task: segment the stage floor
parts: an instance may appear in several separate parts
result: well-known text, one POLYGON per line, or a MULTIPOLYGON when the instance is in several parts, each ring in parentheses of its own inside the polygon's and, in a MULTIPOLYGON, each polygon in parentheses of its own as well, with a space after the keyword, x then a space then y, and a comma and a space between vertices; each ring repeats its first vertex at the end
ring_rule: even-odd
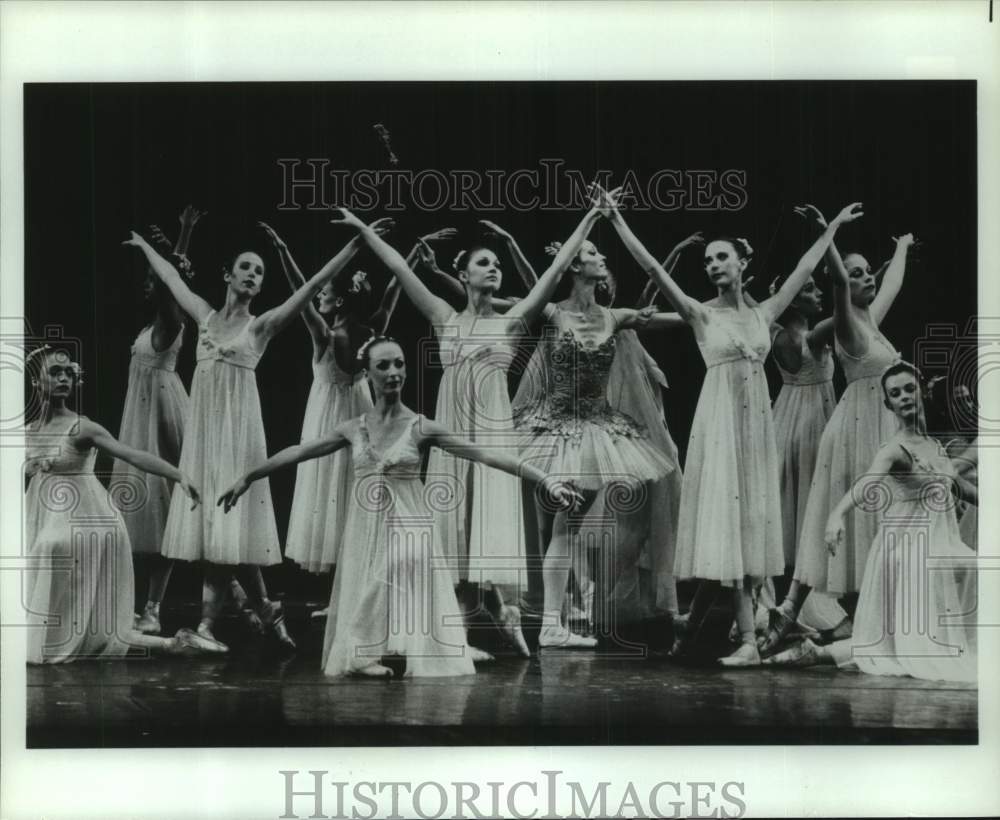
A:
POLYGON ((266 641, 242 635, 238 623, 220 624, 219 637, 231 642, 232 653, 222 658, 134 658, 110 662, 80 662, 61 666, 27 667, 27 746, 37 748, 80 747, 628 744, 719 744, 976 743, 978 737, 977 690, 968 686, 867 675, 825 667, 796 670, 732 670, 675 664, 663 657, 621 658, 581 651, 548 650, 530 659, 499 655, 495 663, 480 666, 478 675, 458 678, 370 680, 324 678, 319 661, 323 624, 289 606, 289 622, 300 644, 298 654, 284 657, 266 641))

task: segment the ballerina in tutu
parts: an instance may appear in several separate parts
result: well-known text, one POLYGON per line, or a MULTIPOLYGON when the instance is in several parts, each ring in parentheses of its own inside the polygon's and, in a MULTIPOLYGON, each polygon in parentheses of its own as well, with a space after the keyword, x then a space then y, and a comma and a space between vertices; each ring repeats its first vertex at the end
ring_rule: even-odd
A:
POLYGON ((374 408, 358 418, 339 425, 333 436, 287 448, 248 472, 218 500, 227 513, 256 481, 283 467, 350 447, 355 476, 325 634, 322 665, 326 675, 392 676, 392 671, 380 661, 388 655, 403 655, 406 660, 406 676, 445 676, 474 674, 473 662, 486 655, 469 647, 440 539, 442 534, 427 498, 435 491, 420 480, 421 457, 428 447, 439 447, 462 457, 538 482, 556 504, 569 505, 580 499, 570 488, 515 457, 464 438, 410 410, 400 400, 406 373, 403 351, 393 339, 377 336, 362 347, 359 356, 376 398, 374 408))
MULTIPOLYGON (((185 420, 189 405, 188 396, 176 371, 176 362, 183 341, 184 323, 180 307, 162 282, 149 269, 144 284, 145 299, 155 308, 155 318, 138 335, 132 346, 127 391, 118 440, 127 446, 157 455, 172 463, 179 462, 185 420)), ((127 461, 115 459, 110 486, 139 483, 145 486, 144 503, 123 509, 122 514, 136 558, 148 565, 148 596, 135 627, 146 634, 160 634, 159 610, 174 563, 161 554, 162 540, 170 504, 171 484, 163 477, 142 474, 127 461)), ((191 270, 185 256, 193 229, 203 214, 189 204, 180 215, 180 233, 173 249, 158 228, 153 232, 167 258, 172 252, 174 263, 190 277, 191 270)))
MULTIPOLYGON (((466 292, 466 308, 459 312, 431 293, 399 254, 345 210, 343 223, 359 229, 363 238, 398 279, 411 300, 432 325, 439 340, 445 372, 439 389, 435 420, 487 447, 503 450, 517 447, 506 378, 518 337, 538 318, 595 220, 589 216, 582 220, 562 251, 524 298, 502 315, 496 314, 491 299, 503 281, 498 258, 488 247, 474 245, 457 254, 453 267, 466 292)), ((506 639, 523 655, 530 654, 521 630, 519 606, 505 602, 516 598, 527 577, 526 556, 522 526, 520 487, 516 478, 482 464, 471 464, 445 451, 432 450, 427 471, 428 486, 445 486, 449 499, 439 506, 437 518, 441 544, 455 572, 454 581, 467 578, 489 587, 500 601, 498 619, 506 639)), ((426 264, 435 265, 431 248, 420 243, 426 264)))
POLYGON ((976 604, 975 553, 960 538, 952 486, 973 503, 978 499, 975 486, 958 475, 940 444, 928 436, 925 428, 919 374, 909 363, 900 362, 887 368, 880 380, 885 403, 902 427, 878 452, 870 466, 831 511, 823 534, 826 548, 834 557, 847 541, 847 515, 856 504, 879 500, 882 520, 867 555, 852 637, 821 648, 808 639, 768 659, 769 664, 802 666, 817 663, 834 663, 878 675, 904 675, 931 680, 973 682, 977 681, 976 604))
POLYGON ((151 473, 176 483, 186 502, 197 506, 201 498, 189 477, 163 459, 119 442, 102 426, 65 406, 80 382, 81 370, 65 351, 43 346, 27 356, 25 363, 42 398, 41 416, 28 426, 26 472, 29 479, 25 504, 25 529, 28 564, 24 590, 28 629, 28 663, 63 663, 81 659, 122 657, 132 648, 178 655, 218 649, 185 628, 169 639, 144 634, 133 628, 134 580, 129 534, 115 501, 93 473, 97 452, 128 462, 137 471, 151 473))
MULTIPOLYGON (((304 310, 330 277, 346 264, 356 243, 349 245, 282 304, 258 317, 249 314, 250 303, 260 290, 264 276, 263 260, 254 252, 240 252, 223 272, 227 286, 225 306, 218 312, 188 287, 179 272, 135 232, 124 244, 141 248, 156 275, 164 282, 183 310, 199 323, 198 362, 192 381, 191 408, 181 454, 181 469, 197 476, 209 497, 244 473, 248 465, 266 457, 266 443, 254 370, 270 339, 304 310)), ((269 488, 265 482, 256 486, 239 516, 225 516, 213 507, 191 512, 174 490, 161 552, 168 558, 207 562, 199 635, 214 642, 212 630, 233 573, 239 573, 262 622, 270 628, 284 647, 296 647, 285 625, 280 603, 269 600, 260 567, 279 564, 282 558, 269 488)))
POLYGON ((684 476, 675 566, 676 577, 700 579, 687 621, 677 620, 674 656, 683 654, 699 630, 721 584, 730 587, 742 645, 721 663, 730 667, 760 664, 754 633, 752 588, 783 570, 778 458, 771 407, 763 362, 770 347, 770 326, 792 301, 819 262, 838 227, 861 216, 857 203, 845 208, 801 259, 777 293, 752 308, 745 304, 741 281, 753 252, 746 240, 725 238, 709 242, 705 249, 705 271, 720 295, 704 305, 685 295, 630 230, 616 205, 610 219, 629 250, 692 329, 708 369, 695 413, 684 476))
MULTIPOLYGON (((896 248, 877 294, 875 278, 865 258, 853 252, 842 259, 834 244, 826 251, 835 294, 834 314, 835 348, 848 384, 821 436, 809 495, 802 521, 793 580, 782 604, 771 612, 771 624, 761 650, 766 654, 773 653, 795 622, 807 596, 812 588, 839 597, 859 591, 868 552, 878 525, 877 517, 860 511, 850 512, 844 545, 833 556, 827 552, 824 540, 825 525, 832 509, 869 465, 872 454, 898 430, 898 419, 882 403, 879 379, 885 368, 901 357, 878 329, 901 288, 905 272, 907 254, 914 241, 911 233, 896 239, 896 248)), ((822 214, 812 206, 805 206, 824 230, 828 230, 822 214)))

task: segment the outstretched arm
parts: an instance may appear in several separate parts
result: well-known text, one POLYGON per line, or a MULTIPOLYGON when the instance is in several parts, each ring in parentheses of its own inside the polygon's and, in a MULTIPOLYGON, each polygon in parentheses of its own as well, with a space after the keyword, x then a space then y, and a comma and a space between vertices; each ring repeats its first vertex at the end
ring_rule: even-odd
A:
POLYGON ((825 543, 830 554, 834 556, 845 535, 844 517, 855 506, 854 495, 854 488, 866 481, 876 480, 902 468, 908 468, 909 460, 899 444, 893 443, 885 446, 878 451, 869 469, 859 477, 831 512, 828 518, 825 534, 825 543))
MULTIPOLYGON (((297 265, 283 239, 266 222, 260 221, 256 224, 264 230, 279 259, 285 276, 294 292, 306 284, 306 279, 297 265)), ((322 316, 311 300, 301 314, 313 341, 314 347, 318 349, 325 348, 328 342, 328 328, 322 316)))
POLYGON ((880 325, 901 290, 905 274, 907 253, 915 241, 912 233, 908 233, 898 238, 893 237, 896 245, 895 251, 890 261, 877 294, 870 307, 870 312, 876 326, 880 325))
POLYGON ((537 283, 538 277, 532 266, 523 253, 512 235, 491 221, 485 220, 480 220, 480 224, 504 240, 508 250, 512 257, 515 267, 524 283, 529 290, 537 283))
POLYGON ((130 239, 121 244, 136 247, 143 251, 153 272, 166 286, 174 298, 184 311, 200 324, 211 312, 212 308, 206 301, 189 289, 181 276, 173 265, 158 254, 142 236, 132 230, 130 239))
MULTIPOLYGON (((261 315, 255 322, 257 336, 268 338, 272 337, 282 329, 297 315, 303 311, 327 282, 343 270, 357 251, 359 242, 356 236, 332 259, 318 272, 281 305, 261 315)), ((392 223, 390 219, 382 219, 373 224, 369 229, 374 234, 388 230, 392 223)))
POLYGON ((639 310, 624 308, 612 309, 612 313, 615 317, 618 329, 633 329, 639 332, 646 330, 661 330, 674 329, 687 326, 687 322, 676 312, 657 312, 652 307, 639 310))
MULTIPOLYGON (((662 265, 668 276, 672 276, 683 250, 688 247, 704 245, 704 238, 702 232, 698 231, 682 240, 672 248, 662 265)), ((654 281, 650 280, 644 288, 637 307, 640 309, 654 304, 658 290, 654 281)))
POLYGON ((193 502, 192 510, 200 503, 199 492, 193 484, 177 467, 150 453, 130 447, 118 441, 102 426, 88 419, 81 419, 79 434, 74 443, 79 449, 96 448, 102 453, 111 457, 120 459, 145 472, 157 475, 178 483, 193 502))
POLYGON ((853 221, 862 216, 861 203, 852 203, 841 211, 826 228, 823 233, 805 253, 794 270, 774 295, 762 302, 760 306, 769 323, 774 321, 784 312, 812 274, 830 245, 837 230, 841 225, 853 221))
POLYGON ((250 470, 222 495, 217 502, 217 506, 223 506, 224 512, 228 513, 240 496, 244 494, 252 483, 281 469, 304 461, 328 455, 349 445, 349 439, 346 437, 343 424, 335 430, 333 435, 327 438, 318 439, 283 449, 258 466, 250 470))

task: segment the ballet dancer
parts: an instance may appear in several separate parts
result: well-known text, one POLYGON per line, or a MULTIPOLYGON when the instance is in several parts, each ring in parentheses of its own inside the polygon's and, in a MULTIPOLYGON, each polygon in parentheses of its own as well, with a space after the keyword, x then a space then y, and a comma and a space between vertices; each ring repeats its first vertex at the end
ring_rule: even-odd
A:
MULTIPOLYGON (((878 291, 869 264, 860 254, 852 253, 843 258, 832 243, 826 253, 834 289, 834 318, 835 348, 848 384, 821 436, 814 473, 802 523, 792 583, 781 605, 771 612, 771 624, 761 648, 764 654, 772 654, 796 621, 811 588, 838 597, 859 591, 868 552, 878 526, 877 517, 853 509, 849 514, 847 533, 843 545, 834 556, 827 552, 823 536, 829 513, 870 463, 871 454, 896 433, 899 419, 881 401, 880 378, 886 367, 901 358, 878 328, 901 289, 905 273, 907 254, 915 239, 910 233, 896 239, 896 247, 878 291)), ((822 214, 813 206, 806 205, 803 210, 811 214, 819 227, 828 230, 822 214)))
MULTIPOLYGON (((270 340, 304 310, 328 279, 347 263, 357 243, 350 244, 282 304, 256 317, 249 313, 250 303, 260 290, 264 279, 264 262, 255 252, 241 251, 223 271, 227 287, 224 307, 218 312, 190 289, 177 270, 154 250, 144 238, 134 232, 124 244, 142 249, 155 274, 163 281, 183 310, 199 324, 197 366, 192 380, 191 405, 181 456, 181 468, 197 476, 209 497, 243 473, 249 464, 266 458, 266 443, 254 370, 270 340)), ((212 631, 232 575, 240 576, 263 624, 271 629, 284 648, 295 649, 280 604, 269 599, 260 567, 279 564, 282 558, 268 485, 257 484, 239 516, 226 516, 212 507, 195 512, 188 510, 175 490, 163 539, 163 554, 168 558, 206 561, 202 616, 196 632, 208 641, 216 641, 212 631)))
POLYGON ((185 628, 169 639, 148 635, 134 629, 134 579, 129 532, 119 510, 131 488, 121 484, 111 492, 124 496, 114 500, 93 472, 97 453, 124 461, 140 472, 147 472, 173 482, 194 508, 201 500, 192 479, 160 457, 123 444, 98 423, 66 407, 71 396, 80 387, 82 370, 66 351, 44 345, 27 356, 24 363, 41 398, 41 415, 28 425, 26 473, 29 479, 25 504, 27 563, 24 593, 27 615, 28 663, 64 663, 82 659, 123 657, 132 648, 169 654, 189 654, 219 649, 185 628), (96 531, 85 538, 88 519, 96 531))
POLYGON ((615 202, 609 218, 628 249, 693 331, 707 368, 693 424, 684 475, 674 574, 680 579, 697 578, 700 582, 687 619, 676 620, 673 656, 683 655, 699 631, 721 584, 731 588, 741 643, 732 655, 719 660, 725 666, 757 665, 761 662, 754 636, 752 587, 783 571, 778 458, 769 393, 763 363, 770 347, 770 325, 784 312, 818 264, 840 225, 859 218, 858 203, 845 207, 803 257, 777 293, 752 308, 744 303, 742 279, 753 252, 744 239, 722 238, 707 243, 704 253, 705 271, 719 295, 704 305, 688 297, 630 230, 615 202))
MULTIPOLYGON (((147 270, 143 295, 155 312, 153 320, 140 331, 132 346, 127 391, 118 438, 124 445, 156 455, 171 463, 179 462, 185 419, 189 404, 188 396, 176 371, 176 362, 183 342, 184 324, 182 312, 175 299, 151 270, 147 270)), ((138 564, 145 564, 148 571, 148 595, 135 627, 145 634, 160 634, 160 608, 174 563, 161 554, 162 540, 170 504, 171 484, 163 477, 141 475, 128 461, 116 459, 113 464, 111 486, 125 482, 139 482, 145 486, 145 503, 121 511, 138 564)), ((187 250, 194 227, 204 214, 189 204, 179 216, 180 230, 176 244, 172 250, 166 237, 157 228, 153 232, 168 259, 172 252, 175 265, 191 276, 190 266, 185 267, 187 250)))
POLYGON ((976 624, 970 620, 976 609, 977 591, 973 551, 960 539, 952 487, 974 504, 977 499, 976 487, 957 473, 940 444, 926 434, 919 372, 909 363, 899 362, 888 367, 879 379, 884 402, 900 423, 900 430, 879 449, 872 463, 830 512, 824 534, 825 549, 834 557, 845 545, 850 528, 847 517, 856 504, 880 499, 881 520, 866 558, 852 637, 821 648, 808 639, 766 660, 776 665, 802 666, 829 662, 877 675, 904 675, 930 680, 975 682, 977 678, 976 624), (945 565, 932 568, 928 561, 941 562, 945 565))
POLYGON ((446 676, 474 674, 473 661, 490 657, 469 647, 441 542, 442 534, 427 499, 435 490, 421 481, 420 468, 424 451, 432 446, 539 483, 555 504, 572 505, 580 497, 567 486, 506 452, 477 444, 408 409, 400 399, 407 372, 402 348, 392 339, 376 336, 362 347, 358 355, 376 398, 373 408, 356 419, 340 424, 332 436, 284 449, 240 478, 218 501, 227 513, 255 482, 281 468, 350 447, 354 473, 354 483, 331 600, 324 641, 322 665, 326 675, 392 676, 392 670, 380 662, 386 655, 404 655, 407 676, 446 676))

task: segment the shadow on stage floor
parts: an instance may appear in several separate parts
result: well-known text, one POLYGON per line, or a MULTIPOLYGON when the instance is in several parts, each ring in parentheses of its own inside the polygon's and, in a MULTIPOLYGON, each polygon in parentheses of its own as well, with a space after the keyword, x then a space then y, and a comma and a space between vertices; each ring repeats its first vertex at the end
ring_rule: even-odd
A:
MULTIPOLYGON (((977 743, 977 690, 966 686, 860 674, 823 667, 798 670, 731 670, 673 663, 662 657, 610 657, 601 653, 548 650, 530 660, 499 653, 495 663, 479 667, 478 675, 458 678, 370 680, 324 678, 319 663, 323 623, 289 607, 289 621, 300 644, 297 654, 285 657, 266 641, 244 635, 235 620, 220 625, 219 637, 230 642, 233 651, 223 659, 144 658, 27 668, 27 744, 29 748, 96 747, 345 746, 369 745, 742 744, 977 743)), ((164 622, 168 630, 184 624, 164 622)))

